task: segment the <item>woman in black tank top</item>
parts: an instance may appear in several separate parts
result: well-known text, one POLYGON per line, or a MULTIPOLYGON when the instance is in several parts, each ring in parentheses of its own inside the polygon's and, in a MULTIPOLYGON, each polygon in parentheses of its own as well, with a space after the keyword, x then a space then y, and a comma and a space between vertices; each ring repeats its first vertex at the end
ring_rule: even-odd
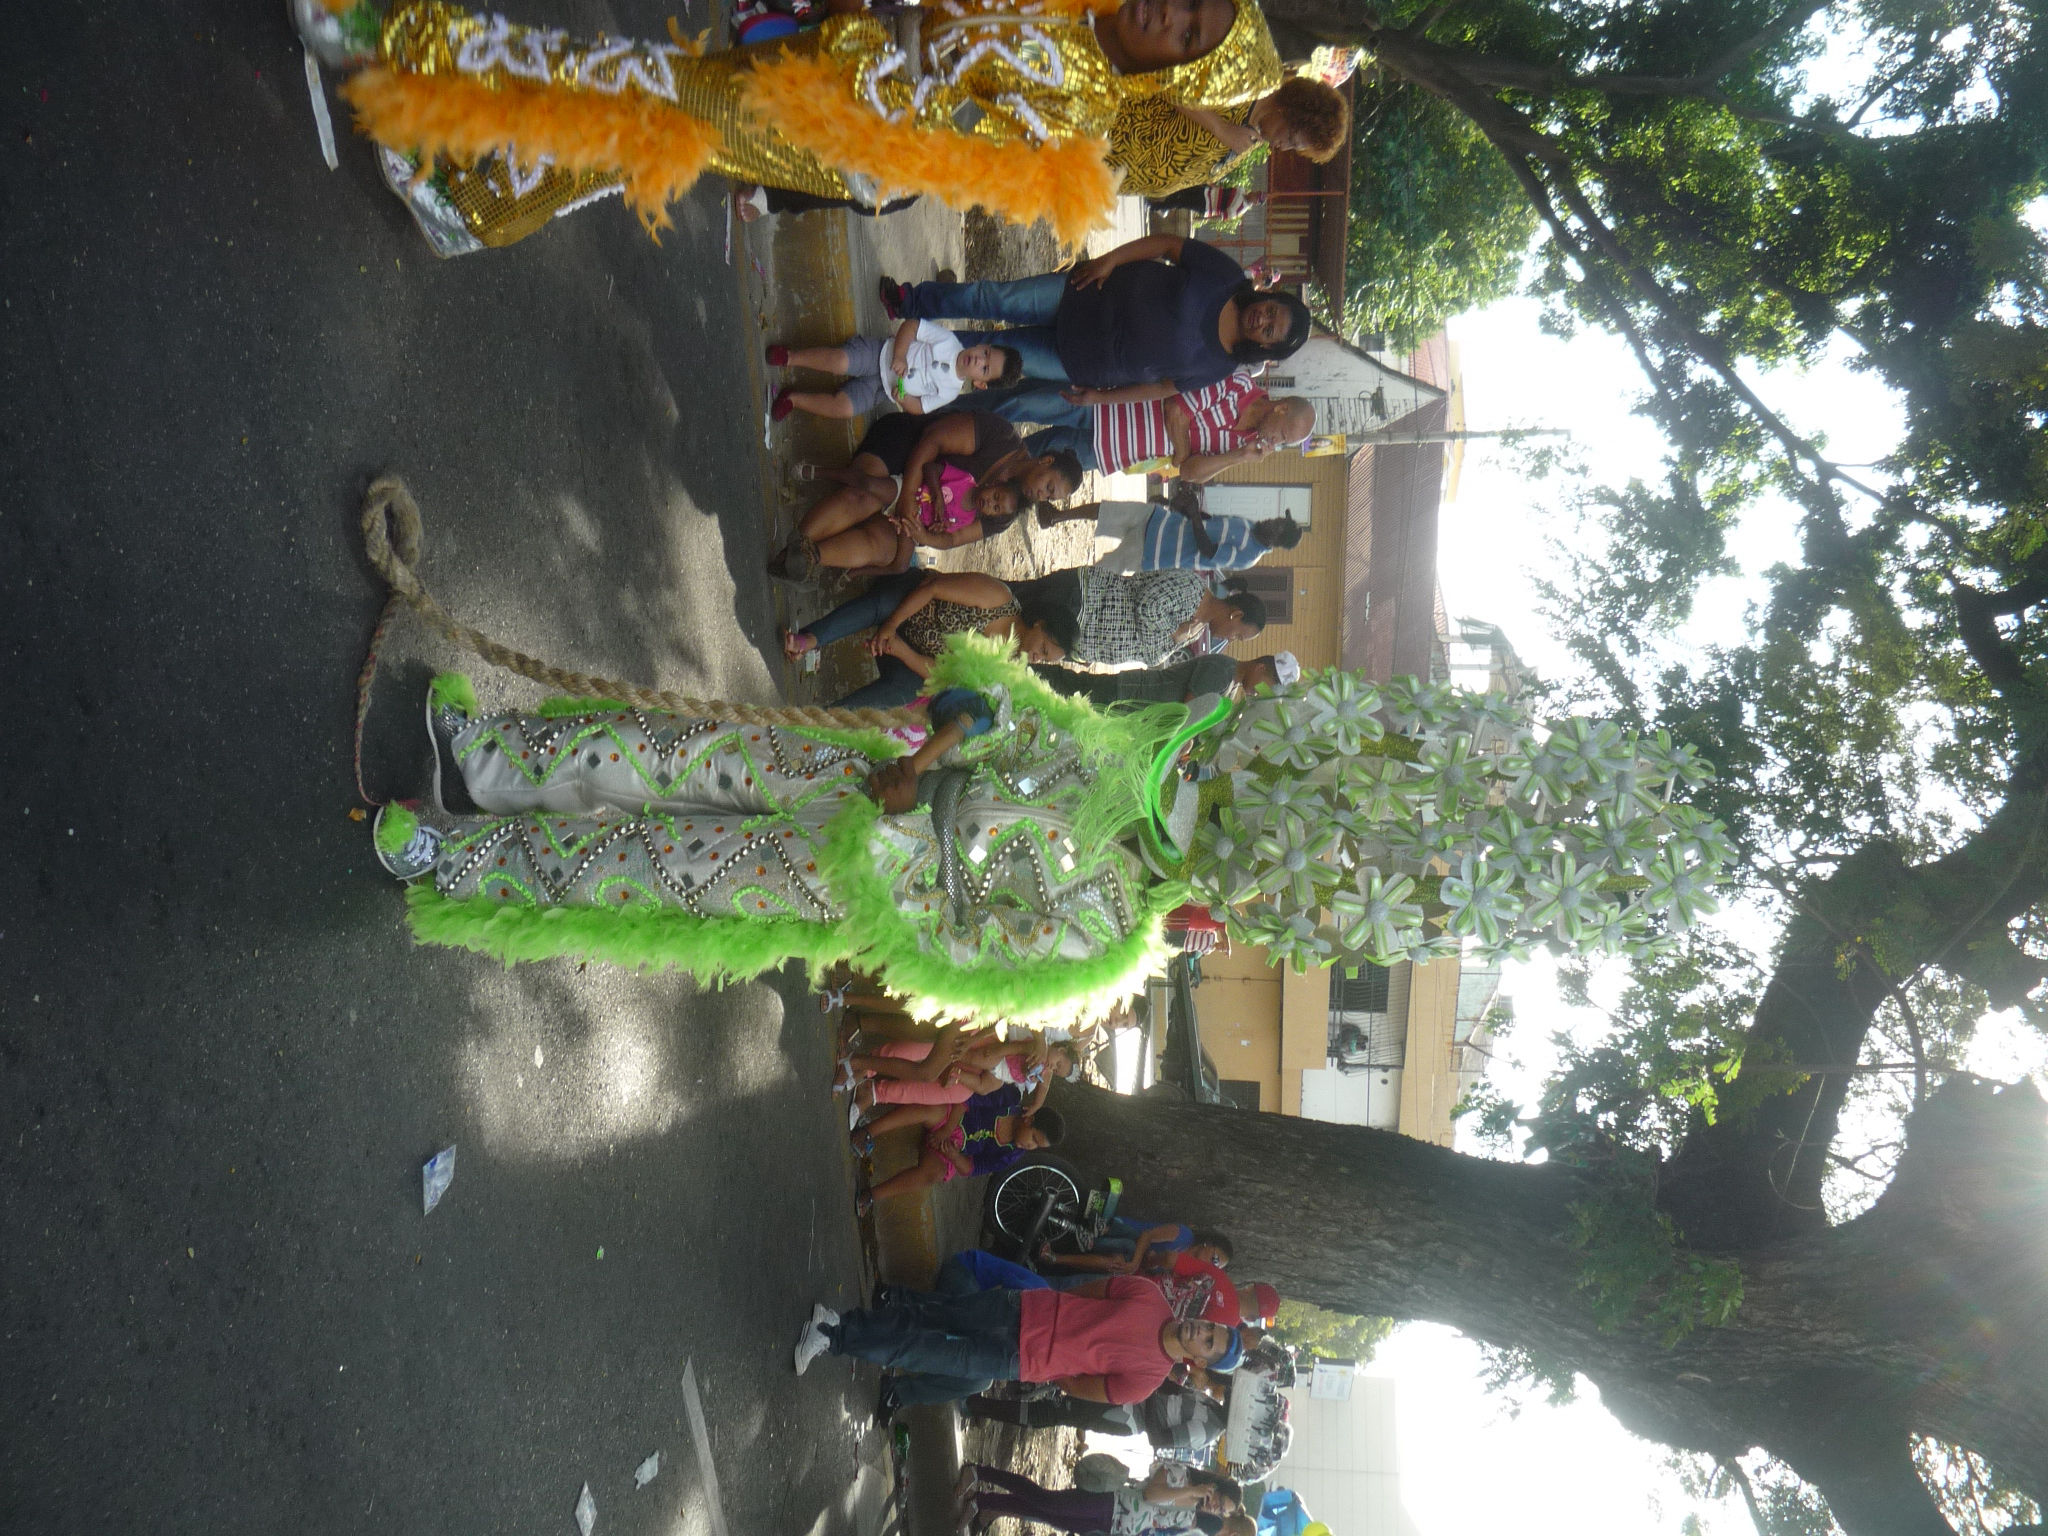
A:
POLYGON ((783 580, 805 581, 819 568, 845 569, 857 575, 886 575, 907 570, 915 547, 952 548, 991 536, 1009 526, 1023 502, 1067 497, 1079 487, 1080 464, 1070 450, 1033 456, 1010 424, 987 413, 947 412, 931 418, 891 414, 872 426, 848 468, 830 475, 840 485, 805 514, 796 537, 768 563, 769 574, 783 580), (998 506, 995 496, 970 522, 949 532, 923 526, 916 508, 917 491, 925 486, 936 500, 941 466, 961 468, 975 480, 978 497, 1000 485, 1011 489, 998 506))

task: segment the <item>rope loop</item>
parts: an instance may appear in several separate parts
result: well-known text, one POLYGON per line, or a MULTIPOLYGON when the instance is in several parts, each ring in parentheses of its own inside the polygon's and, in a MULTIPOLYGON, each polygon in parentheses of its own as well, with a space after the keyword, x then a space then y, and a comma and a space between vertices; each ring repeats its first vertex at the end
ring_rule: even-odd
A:
POLYGON ((366 492, 360 524, 366 558, 392 592, 378 621, 358 683, 355 765, 359 792, 368 804, 381 804, 362 784, 361 741, 383 638, 399 607, 408 607, 451 642, 504 669, 570 696, 608 698, 671 714, 764 726, 889 730, 922 722, 919 713, 908 709, 838 708, 810 705, 762 705, 699 698, 562 668, 525 654, 453 619, 433 596, 416 570, 423 550, 423 521, 416 501, 401 478, 388 474, 375 480, 366 492))

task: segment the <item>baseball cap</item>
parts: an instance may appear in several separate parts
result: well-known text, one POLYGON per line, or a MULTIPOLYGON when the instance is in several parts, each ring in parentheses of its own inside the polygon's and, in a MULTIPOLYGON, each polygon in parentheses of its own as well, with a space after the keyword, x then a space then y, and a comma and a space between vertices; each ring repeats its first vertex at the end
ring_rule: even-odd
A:
POLYGON ((1260 1281, 1249 1286, 1252 1305, 1247 1311, 1248 1319, 1269 1323, 1277 1314, 1280 1299, 1275 1288, 1260 1281))
POLYGON ((1236 1328, 1227 1329, 1229 1343, 1223 1355, 1206 1367, 1213 1372, 1230 1372, 1235 1370, 1242 1361, 1244 1356, 1242 1337, 1240 1330, 1236 1328))

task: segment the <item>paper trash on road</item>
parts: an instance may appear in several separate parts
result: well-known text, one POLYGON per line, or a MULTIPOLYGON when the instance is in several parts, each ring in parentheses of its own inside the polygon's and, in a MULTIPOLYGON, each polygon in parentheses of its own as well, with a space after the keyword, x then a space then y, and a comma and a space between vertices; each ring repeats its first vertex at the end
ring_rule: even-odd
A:
POLYGON ((451 1186, 455 1169, 456 1147, 450 1144, 422 1166, 424 1213, 431 1213, 451 1186))
POLYGON ((339 164, 334 132, 318 62, 308 49, 304 56, 304 71, 322 156, 330 171, 337 170, 339 164))
POLYGON ((644 1488, 659 1474, 661 1457, 660 1452, 656 1451, 647 1457, 636 1469, 634 1479, 636 1489, 644 1488))
POLYGON ((587 1481, 582 1488, 574 1510, 575 1518, 582 1536, 591 1536, 596 1523, 596 1505, 587 1481))

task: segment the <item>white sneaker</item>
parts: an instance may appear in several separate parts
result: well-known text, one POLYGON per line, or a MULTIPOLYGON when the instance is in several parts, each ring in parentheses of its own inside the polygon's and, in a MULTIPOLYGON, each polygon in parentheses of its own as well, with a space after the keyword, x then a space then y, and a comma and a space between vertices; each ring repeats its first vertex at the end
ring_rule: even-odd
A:
POLYGON ((830 1350, 830 1342, 816 1319, 807 1323, 795 1347, 793 1356, 796 1374, 802 1375, 816 1359, 830 1350))
POLYGON ((822 1304, 815 1304, 811 1320, 812 1325, 818 1327, 836 1327, 840 1322, 840 1314, 822 1304))

